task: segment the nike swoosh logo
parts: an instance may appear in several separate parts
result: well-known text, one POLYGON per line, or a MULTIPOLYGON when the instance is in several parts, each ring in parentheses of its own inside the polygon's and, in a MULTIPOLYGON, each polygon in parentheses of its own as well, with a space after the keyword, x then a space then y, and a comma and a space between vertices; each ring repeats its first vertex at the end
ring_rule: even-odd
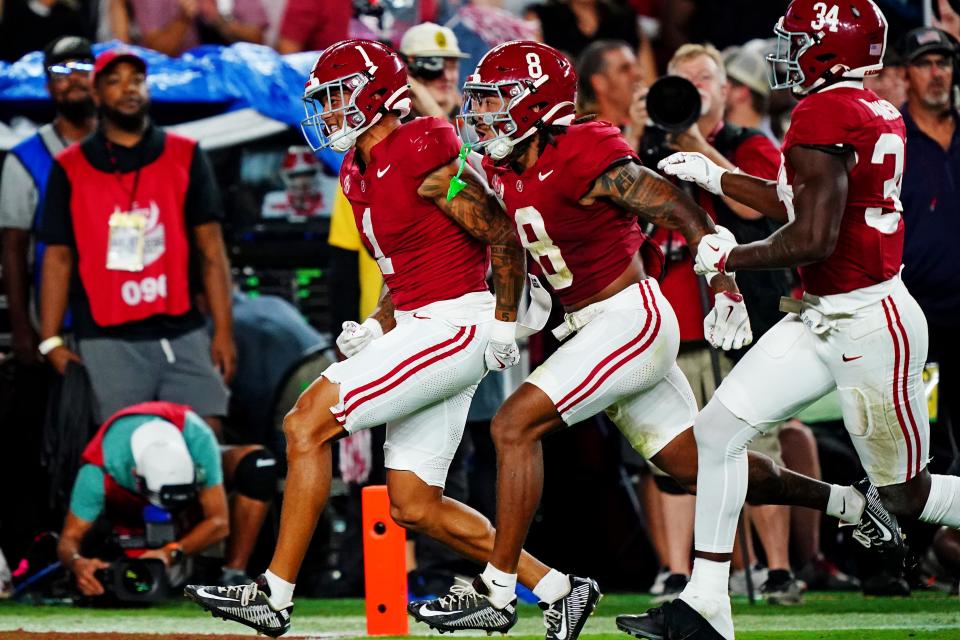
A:
POLYGON ((378 178, 382 178, 389 170, 392 165, 393 164, 389 165, 385 168, 381 170, 379 168, 377 171, 377 176, 378 178))
POLYGON ((539 181, 543 181, 552 174, 555 170, 550 170, 549 172, 543 173, 538 173, 539 181))
POLYGON ((881 521, 868 512, 867 513, 868 517, 875 523, 882 534, 881 540, 885 542, 893 540, 892 535, 887 526, 881 521))
POLYGON ((726 315, 725 321, 728 321, 731 315, 732 315, 733 307, 729 307, 728 310, 727 317, 726 315))
MULTIPOLYGON (((493 356, 494 358, 500 366, 501 369, 505 369, 506 367, 505 363, 504 363, 494 354, 493 356)), ((507 586, 505 585, 501 585, 493 581, 493 584, 499 587, 504 588, 507 586)))
MULTIPOLYGON (((498 587, 502 588, 506 588, 509 586, 507 585, 501 584, 499 583, 495 580, 491 580, 492 584, 498 587)), ((499 362, 500 362, 499 358, 496 358, 496 356, 494 356, 498 361, 499 362)))
POLYGON ((718 251, 720 249, 708 243, 706 243, 709 248, 714 251, 718 251))
POLYGON ((842 358, 843 362, 850 362, 861 358, 864 356, 860 355, 851 357, 849 357, 844 354, 843 353, 842 358))
POLYGON ((433 611, 428 609, 428 605, 423 605, 419 611, 419 614, 424 617, 435 617, 447 615, 451 615, 461 613, 461 610, 453 611, 433 611))
POLYGON ((415 312, 411 315, 415 318, 418 319, 422 319, 426 320, 427 319, 431 319, 430 317, 426 316, 421 316, 416 313, 418 312, 415 312))
POLYGON ((845 497, 842 498, 842 503, 840 513, 842 515, 846 515, 845 501, 845 497))
POLYGON ((201 588, 196 591, 197 595, 202 597, 225 601, 230 602, 240 602, 237 599, 224 597, 213 594, 206 591, 206 588, 201 588))
POLYGON ((561 611, 561 625, 558 631, 557 636, 558 640, 565 640, 567 637, 567 626, 566 607, 564 606, 561 611))

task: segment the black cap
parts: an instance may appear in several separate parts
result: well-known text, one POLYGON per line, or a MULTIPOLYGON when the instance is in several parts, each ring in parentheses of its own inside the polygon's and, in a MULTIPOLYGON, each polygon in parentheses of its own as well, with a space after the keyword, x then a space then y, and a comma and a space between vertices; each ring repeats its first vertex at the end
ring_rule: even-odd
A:
POLYGON ((91 44, 87 39, 77 36, 62 36, 48 43, 44 50, 44 66, 47 67, 70 60, 77 60, 90 62, 94 62, 94 57, 91 44))
POLYGON ((938 29, 929 27, 920 27, 911 31, 905 36, 903 54, 905 61, 912 62, 924 54, 935 52, 951 55, 956 51, 954 43, 946 33, 938 29))

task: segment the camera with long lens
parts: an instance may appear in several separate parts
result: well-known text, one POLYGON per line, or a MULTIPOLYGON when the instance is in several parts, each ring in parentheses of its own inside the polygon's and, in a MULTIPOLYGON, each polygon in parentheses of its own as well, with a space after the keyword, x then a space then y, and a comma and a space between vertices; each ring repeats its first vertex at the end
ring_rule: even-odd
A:
POLYGON ((640 143, 640 154, 645 166, 654 167, 662 159, 674 152, 667 145, 668 135, 685 131, 691 127, 701 116, 702 103, 699 91, 690 81, 678 76, 666 76, 659 79, 651 85, 646 97, 647 113, 654 126, 646 128, 640 143))
POLYGON ((143 604, 162 601, 169 596, 169 586, 164 563, 158 559, 144 559, 121 557, 111 563, 109 567, 95 571, 95 577, 103 585, 107 599, 125 603, 136 603, 143 604))

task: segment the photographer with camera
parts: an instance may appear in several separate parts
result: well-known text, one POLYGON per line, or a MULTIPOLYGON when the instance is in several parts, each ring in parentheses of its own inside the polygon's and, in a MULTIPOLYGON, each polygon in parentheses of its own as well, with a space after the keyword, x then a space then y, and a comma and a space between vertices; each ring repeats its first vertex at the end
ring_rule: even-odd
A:
POLYGON ((449 121, 460 107, 460 94, 458 85, 460 60, 469 57, 459 49, 458 41, 452 30, 434 23, 426 22, 410 28, 403 35, 399 48, 408 70, 408 81, 411 91, 412 115, 437 117, 449 121))
MULTIPOLYGON (((161 401, 135 405, 117 412, 105 422, 84 451, 57 552, 60 561, 74 573, 79 592, 86 596, 100 596, 106 593, 124 601, 152 595, 162 597, 167 575, 172 583, 187 576, 189 565, 181 561, 227 538, 230 526, 221 452, 212 428, 186 406, 161 401), (120 569, 136 558, 136 584, 124 586, 120 569), (110 532, 103 536, 95 525, 102 517, 110 532)), ((243 457, 236 470, 246 463, 245 448, 235 448, 243 457)), ((254 455, 253 465, 264 456, 254 455)), ((255 454, 264 453, 258 446, 255 454)))

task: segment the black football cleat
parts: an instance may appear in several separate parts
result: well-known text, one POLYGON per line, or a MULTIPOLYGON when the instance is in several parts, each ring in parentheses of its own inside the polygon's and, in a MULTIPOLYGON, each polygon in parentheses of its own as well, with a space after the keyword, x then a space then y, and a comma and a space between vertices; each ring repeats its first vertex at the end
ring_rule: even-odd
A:
POLYGON ((502 609, 495 608, 488 598, 488 590, 481 577, 477 576, 471 584, 461 579, 451 587, 447 595, 435 600, 410 602, 407 611, 417 620, 442 633, 469 629, 485 631, 488 635, 494 632, 505 633, 517 623, 517 597, 502 609))
POLYGON ((541 602, 537 605, 543 610, 544 623, 547 629, 545 640, 576 640, 581 632, 588 618, 593 612, 602 595, 595 580, 569 575, 571 589, 567 595, 551 604, 541 602))
POLYGON ((722 635, 713 628, 706 619, 682 600, 678 599, 638 615, 619 615, 615 621, 619 630, 642 640, 725 640, 722 635))
POLYGON ((854 539, 869 551, 882 554, 901 566, 906 552, 904 540, 896 517, 888 511, 883 505, 876 487, 870 483, 868 479, 864 479, 852 486, 865 497, 865 506, 861 518, 852 535, 854 539))
POLYGON ((284 634, 290 629, 293 604, 280 609, 275 608, 269 599, 269 588, 263 574, 253 582, 244 585, 224 587, 216 586, 188 585, 184 590, 185 596, 216 617, 246 625, 261 634, 276 638, 284 634))

